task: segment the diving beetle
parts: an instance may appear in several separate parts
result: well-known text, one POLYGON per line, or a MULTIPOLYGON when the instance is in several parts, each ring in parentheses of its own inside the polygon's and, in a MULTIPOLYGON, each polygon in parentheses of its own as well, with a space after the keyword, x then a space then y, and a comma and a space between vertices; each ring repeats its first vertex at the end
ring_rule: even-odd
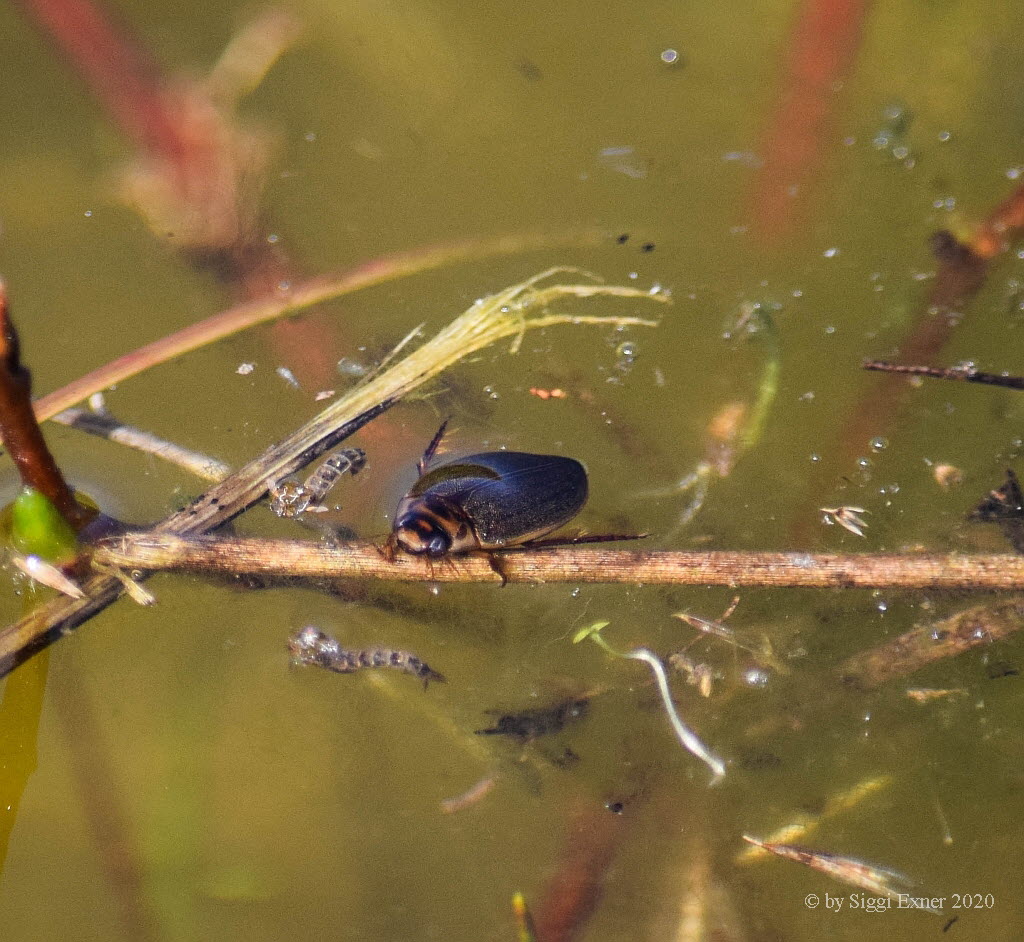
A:
MULTIPOLYGON (((392 531, 385 545, 385 555, 392 560, 397 548, 434 559, 475 550, 488 552, 530 543, 562 526, 579 513, 588 498, 588 479, 583 465, 572 458, 507 451, 486 452, 470 455, 427 470, 444 434, 448 422, 444 422, 417 465, 419 478, 396 509, 392 531)), ((491 563, 504 579, 491 556, 491 563)))

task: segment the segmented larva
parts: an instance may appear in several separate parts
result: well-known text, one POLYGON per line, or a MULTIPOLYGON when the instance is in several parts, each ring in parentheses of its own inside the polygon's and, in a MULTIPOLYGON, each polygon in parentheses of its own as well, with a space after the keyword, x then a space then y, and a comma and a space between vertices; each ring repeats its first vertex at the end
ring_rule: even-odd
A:
POLYGON ((395 649, 375 648, 356 650, 346 650, 333 638, 313 626, 306 626, 288 640, 293 663, 301 665, 314 665, 338 673, 353 673, 364 669, 393 668, 423 679, 425 687, 430 681, 444 682, 445 678, 412 653, 395 649))

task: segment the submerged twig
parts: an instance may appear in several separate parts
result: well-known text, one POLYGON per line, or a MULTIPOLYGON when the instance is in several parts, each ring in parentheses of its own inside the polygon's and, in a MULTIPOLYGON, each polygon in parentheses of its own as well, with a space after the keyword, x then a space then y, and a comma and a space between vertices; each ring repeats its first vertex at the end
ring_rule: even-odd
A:
MULTIPOLYGON (((743 840, 778 856, 801 863, 810 868, 826 874, 843 883, 860 888, 887 900, 896 902, 900 909, 919 909, 934 914, 941 914, 942 897, 917 897, 910 895, 909 889, 915 882, 900 873, 849 857, 793 845, 765 842, 743 834, 743 840)), ((872 911, 891 907, 874 905, 872 911)))
POLYGON ((743 848, 735 857, 736 864, 746 864, 769 858, 768 844, 791 844, 795 841, 804 840, 813 835, 821 825, 835 817, 860 806, 865 801, 891 788, 893 781, 892 776, 882 775, 861 780, 852 786, 834 793, 828 797, 823 806, 815 813, 805 810, 797 811, 792 819, 772 832, 764 841, 743 848))
POLYGON ((517 930, 517 942, 537 942, 533 918, 522 891, 516 891, 512 897, 512 908, 517 930))
POLYGON ((873 371, 984 384, 1019 390, 1024 389, 1024 377, 990 373, 978 370, 972 366, 958 366, 950 368, 939 368, 922 365, 906 365, 874 360, 866 360, 861 367, 868 371, 873 371))
POLYGON ((71 408, 52 416, 54 421, 76 429, 137 450, 176 465, 204 480, 214 482, 224 479, 230 472, 230 467, 219 460, 183 447, 138 428, 121 422, 104 409, 91 409, 71 408))
MULTIPOLYGON (((615 583, 755 587, 953 589, 1024 589, 1024 557, 1013 555, 855 555, 713 551, 648 551, 593 549, 564 546, 535 550, 525 549, 500 552, 501 568, 509 583, 615 583)), ((299 579, 374 578, 408 582, 502 582, 485 557, 470 554, 449 556, 443 565, 431 565, 430 560, 402 553, 389 563, 375 544, 361 541, 331 545, 302 541, 204 536, 191 538, 151 532, 125 534, 102 541, 95 551, 98 560, 125 568, 203 572, 239 575, 276 575, 299 579)))
POLYGON ((1024 627, 1024 598, 1015 597, 989 604, 975 606, 934 623, 918 627, 888 642, 848 658, 836 669, 844 683, 864 689, 875 688, 891 680, 905 676, 936 661, 955 656, 980 645, 985 645, 1005 638, 1024 627))

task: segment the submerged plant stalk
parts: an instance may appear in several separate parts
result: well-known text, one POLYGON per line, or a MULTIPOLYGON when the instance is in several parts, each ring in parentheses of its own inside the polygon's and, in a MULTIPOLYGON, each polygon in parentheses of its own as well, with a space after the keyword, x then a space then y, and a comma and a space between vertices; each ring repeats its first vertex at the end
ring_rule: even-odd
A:
MULTIPOLYGON (((644 551, 557 546, 538 549, 525 547, 496 553, 508 583, 585 583, 783 588, 950 589, 1024 590, 1024 557, 1016 555, 900 554, 821 554, 744 551, 644 551)), ((329 545, 308 541, 210 536, 187 537, 150 531, 112 536, 97 545, 94 558, 108 565, 149 570, 168 570, 305 579, 374 578, 406 582, 466 583, 477 582, 500 584, 503 580, 481 554, 450 555, 441 566, 427 559, 400 553, 389 563, 377 545, 362 540, 329 545)))

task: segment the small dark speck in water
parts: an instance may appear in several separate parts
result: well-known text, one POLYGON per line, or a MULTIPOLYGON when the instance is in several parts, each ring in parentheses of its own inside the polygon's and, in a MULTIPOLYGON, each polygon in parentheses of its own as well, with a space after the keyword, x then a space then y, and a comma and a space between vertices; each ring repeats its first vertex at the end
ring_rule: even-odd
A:
POLYGON ((623 233, 617 237, 616 242, 621 245, 626 243, 630 237, 628 233, 623 233))
POLYGON ((986 665, 986 676, 990 679, 997 679, 1009 676, 1017 676, 1020 672, 1016 666, 1006 661, 995 661, 986 665))
POLYGON ((646 242, 641 247, 641 251, 646 253, 655 250, 655 243, 651 242, 646 242))
POLYGON ((782 760, 775 754, 767 750, 748 749, 744 752, 740 760, 740 764, 743 769, 750 771, 761 771, 778 768, 782 764, 782 760))
POLYGON ((537 82, 543 80, 543 73, 537 65, 528 59, 521 57, 517 66, 520 73, 529 81, 537 82))
POLYGON ((623 801, 611 801, 605 804, 606 809, 614 814, 619 815, 623 813, 625 808, 623 801))

